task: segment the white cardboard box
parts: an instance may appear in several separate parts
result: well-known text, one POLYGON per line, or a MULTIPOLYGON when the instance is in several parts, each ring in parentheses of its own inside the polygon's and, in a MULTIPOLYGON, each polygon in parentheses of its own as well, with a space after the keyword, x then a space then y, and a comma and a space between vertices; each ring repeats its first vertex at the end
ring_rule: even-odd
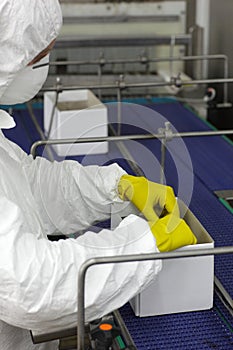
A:
MULTIPOLYGON (((155 281, 146 289, 134 298, 130 303, 136 315, 141 317, 192 311, 210 309, 213 305, 214 271, 214 256, 205 256, 203 257, 197 257, 163 260, 163 266, 155 281)), ((190 227, 196 236, 198 241, 196 245, 190 245, 177 249, 177 251, 183 251, 193 249, 197 250, 199 249, 214 248, 214 241, 205 229, 189 209, 181 202, 179 203, 181 213, 185 213, 184 219, 190 227)))
MULTIPOLYGON (((108 135, 108 128, 107 107, 89 90, 75 90, 73 91, 64 91, 59 94, 57 105, 54 112, 54 117, 49 138, 53 139, 80 138, 95 137, 104 137, 108 135)), ((95 154, 108 153, 108 142, 91 142, 93 143, 71 144, 61 144, 53 146, 59 156, 95 154)), ((54 106, 56 96, 55 92, 46 92, 44 95, 44 125, 45 133, 48 133, 52 113, 54 106)))
MULTIPOLYGON (((136 316, 142 317, 184 312, 209 309, 213 307, 214 269, 214 256, 203 256, 201 257, 196 257, 172 259, 162 261, 162 270, 156 277, 155 281, 148 287, 130 301, 131 306, 136 316)), ((177 249, 176 251, 194 250, 210 248, 214 248, 214 241, 205 229, 191 211, 186 206, 183 202, 179 201, 179 205, 181 214, 197 238, 197 245, 190 245, 177 249)), ((111 215, 115 227, 117 219, 115 215, 125 216, 119 213, 111 215)))

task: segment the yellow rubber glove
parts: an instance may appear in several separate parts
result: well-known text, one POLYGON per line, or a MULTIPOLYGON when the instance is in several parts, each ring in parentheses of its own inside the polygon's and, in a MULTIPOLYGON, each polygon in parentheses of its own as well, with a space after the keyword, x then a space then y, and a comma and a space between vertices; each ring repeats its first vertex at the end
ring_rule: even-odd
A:
POLYGON ((197 240, 193 233, 189 227, 184 220, 179 218, 172 214, 169 214, 154 222, 149 222, 150 227, 153 234, 156 240, 157 246, 160 252, 164 252, 171 251, 186 245, 196 244, 197 240))
POLYGON ((119 195, 122 200, 128 200, 132 202, 143 214, 148 221, 155 222, 165 209, 165 213, 174 213, 178 218, 179 214, 179 211, 176 199, 172 187, 167 186, 150 181, 144 177, 137 177, 129 175, 123 175, 120 180, 118 186, 118 191, 119 195))

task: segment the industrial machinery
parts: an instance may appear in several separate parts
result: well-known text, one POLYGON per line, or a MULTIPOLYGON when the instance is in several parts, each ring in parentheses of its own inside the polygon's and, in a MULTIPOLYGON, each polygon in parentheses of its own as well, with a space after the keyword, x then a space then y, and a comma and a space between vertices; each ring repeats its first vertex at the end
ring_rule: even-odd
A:
MULTIPOLYGON (((219 80, 228 78, 232 70, 232 55, 228 48, 230 44, 228 40, 221 40, 216 29, 216 23, 230 24, 230 19, 226 21, 224 13, 230 14, 230 0, 224 0, 225 12, 221 11, 221 4, 215 0, 202 2, 194 0, 152 1, 61 1, 64 18, 64 25, 51 56, 51 65, 50 74, 45 87, 50 87, 55 85, 58 76, 64 86, 92 86, 121 84, 126 87, 121 91, 124 97, 139 96, 173 96, 181 100, 185 98, 199 113, 207 118, 219 129, 232 128, 231 107, 229 92, 232 94, 232 85, 219 80), (170 81, 174 78, 180 80, 184 83, 191 80, 202 80, 202 84, 162 84, 170 81), (212 87, 216 91, 214 100, 209 102, 207 89, 212 87), (135 88, 131 89, 130 84, 140 84, 135 88), (149 83, 147 86, 140 87, 141 82, 149 83), (217 114, 220 107, 221 119, 217 114), (208 82, 208 78, 212 78, 213 82, 208 82)), ((107 99, 116 97, 116 90, 110 88, 97 90, 99 96, 107 99)), ((221 25, 221 34, 223 39, 223 30, 221 25)))

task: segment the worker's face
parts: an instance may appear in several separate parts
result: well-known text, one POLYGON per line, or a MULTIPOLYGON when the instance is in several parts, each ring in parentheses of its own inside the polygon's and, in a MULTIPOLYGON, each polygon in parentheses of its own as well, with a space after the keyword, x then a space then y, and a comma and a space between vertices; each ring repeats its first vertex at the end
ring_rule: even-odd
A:
POLYGON ((10 105, 27 102, 35 96, 40 90, 44 83, 46 79, 48 74, 49 64, 49 54, 54 45, 55 41, 54 39, 48 47, 47 47, 41 52, 31 61, 28 64, 25 68, 21 70, 6 90, 4 94, 1 98, 1 104, 10 105))

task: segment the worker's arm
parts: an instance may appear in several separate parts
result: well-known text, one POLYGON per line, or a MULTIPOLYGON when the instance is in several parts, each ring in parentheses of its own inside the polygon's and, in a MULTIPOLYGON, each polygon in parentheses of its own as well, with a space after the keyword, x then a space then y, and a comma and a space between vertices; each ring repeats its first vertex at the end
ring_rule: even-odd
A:
MULTIPOLYGON (((77 277, 80 266, 87 259, 99 256, 107 256, 149 253, 157 251, 154 238, 146 221, 138 217, 131 215, 125 219, 114 231, 103 230, 98 234, 89 232, 75 240, 71 239, 51 242, 46 239, 37 239, 35 233, 25 232, 23 216, 19 207, 2 196, 0 202, 0 215, 3 219, 0 228, 0 244, 2 248, 0 258, 0 272, 1 276, 0 291, 0 319, 12 325, 23 328, 47 332, 59 328, 67 328, 77 326, 77 277)), ((152 281, 161 268, 161 261, 148 261, 142 262, 101 265, 89 268, 86 278, 86 320, 96 319, 107 313, 120 307, 152 281)))
POLYGON ((116 164, 103 167, 95 166, 83 166, 77 162, 73 161, 64 161, 59 163, 55 162, 51 163, 42 158, 37 158, 30 166, 27 171, 29 180, 31 183, 33 195, 39 207, 41 218, 48 226, 47 232, 57 230, 66 234, 85 229, 96 222, 109 219, 111 211, 111 204, 115 202, 122 202, 118 196, 118 190, 117 185, 124 171, 116 164))
POLYGON ((68 160, 61 162, 50 162, 44 158, 38 157, 34 160, 24 152, 16 145, 12 143, 11 144, 18 156, 23 167, 37 205, 40 217, 46 233, 50 234, 57 231, 66 234, 79 231, 87 228, 97 221, 105 220, 110 217, 111 205, 114 202, 122 202, 118 195, 118 181, 125 172, 116 164, 101 167, 97 166, 83 166, 77 162, 68 160))

